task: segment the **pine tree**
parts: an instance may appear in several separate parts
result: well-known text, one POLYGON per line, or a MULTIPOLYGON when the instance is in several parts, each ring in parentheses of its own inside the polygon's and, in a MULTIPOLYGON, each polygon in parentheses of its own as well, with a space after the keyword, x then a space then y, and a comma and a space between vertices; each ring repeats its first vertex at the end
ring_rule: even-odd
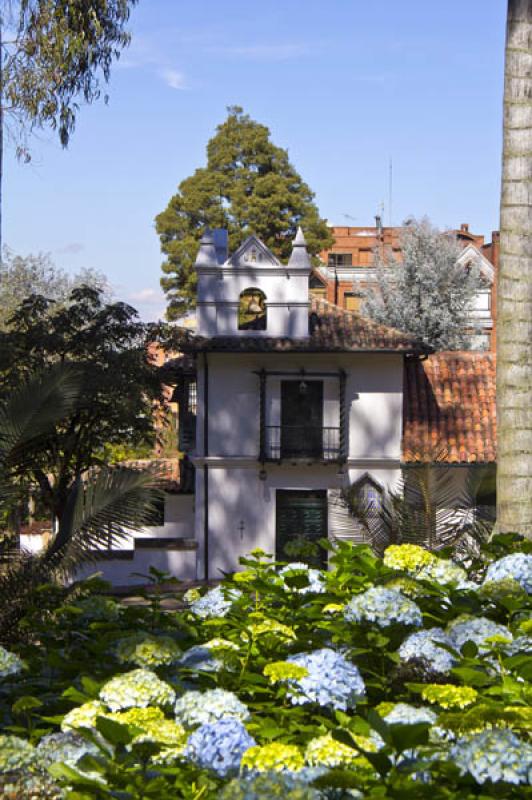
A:
POLYGON ((362 313, 378 322, 399 329, 416 337, 438 350, 470 349, 469 337, 465 331, 470 325, 470 315, 475 294, 484 286, 477 263, 467 267, 457 262, 462 250, 456 238, 449 234, 443 234, 431 225, 428 219, 412 220, 406 225, 402 234, 402 261, 396 260, 392 254, 375 249, 376 284, 366 289, 362 313))
POLYGON ((160 281, 169 301, 167 315, 172 320, 194 306, 196 281, 193 265, 200 237, 205 225, 228 228, 230 250, 236 249, 247 235, 254 233, 281 259, 287 259, 291 251, 291 242, 299 224, 303 227, 309 252, 315 254, 332 244, 332 237, 313 200, 314 195, 290 163, 287 151, 271 143, 269 129, 253 120, 238 106, 228 107, 228 117, 207 145, 207 166, 197 169, 193 175, 182 181, 167 207, 156 219, 156 227, 166 259, 162 266, 164 276, 160 281))

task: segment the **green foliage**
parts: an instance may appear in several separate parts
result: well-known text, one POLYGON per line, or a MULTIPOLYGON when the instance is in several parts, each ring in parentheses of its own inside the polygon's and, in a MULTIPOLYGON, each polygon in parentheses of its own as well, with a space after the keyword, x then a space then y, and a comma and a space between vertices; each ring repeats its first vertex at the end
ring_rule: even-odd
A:
POLYGON ((72 290, 67 306, 37 294, 25 299, 10 320, 8 331, 0 331, 0 374, 4 388, 0 403, 29 375, 58 363, 71 363, 78 369, 79 381, 77 400, 68 413, 57 419, 37 448, 26 450, 24 465, 18 470, 18 480, 24 489, 33 484, 39 487, 41 499, 50 513, 60 519, 64 511, 68 492, 75 481, 91 467, 102 464, 109 449, 114 446, 122 447, 126 439, 130 448, 145 448, 154 443, 153 406, 160 398, 160 384, 156 368, 148 362, 146 355, 148 328, 138 321, 135 310, 122 302, 106 303, 100 290, 84 286, 72 290))
POLYGON ((362 313, 378 322, 398 329, 415 337, 438 350, 470 349, 470 337, 464 332, 470 325, 470 317, 474 298, 479 289, 485 285, 481 277, 478 263, 467 267, 456 262, 463 251, 456 239, 433 228, 428 219, 424 218, 420 221, 411 220, 404 229, 401 242, 402 258, 400 262, 390 253, 375 252, 376 286, 366 290, 362 313))
POLYGON ((99 273, 86 268, 73 277, 55 266, 48 255, 44 254, 21 256, 14 254, 5 247, 0 265, 0 329, 6 327, 7 320, 11 318, 22 302, 31 295, 39 294, 59 303, 67 304, 72 289, 84 285, 102 290, 108 299, 110 295, 110 288, 105 277, 99 273))
MULTIPOLYGON (((62 495, 55 500, 62 503, 55 534, 44 551, 36 555, 28 555, 16 549, 3 551, 4 565, 0 577, 0 591, 3 601, 0 617, 0 637, 12 638, 23 633, 18 627, 21 619, 33 608, 45 611, 57 603, 57 597, 43 591, 43 584, 68 577, 81 562, 94 557, 93 551, 102 546, 112 547, 116 541, 149 524, 161 493, 156 487, 157 478, 149 472, 116 468, 98 467, 82 477, 78 475, 68 482, 68 473, 63 473, 62 495)), ((78 411, 86 377, 81 367, 59 363, 34 375, 30 379, 15 386, 0 406, 0 509, 9 508, 20 500, 21 490, 28 475, 36 474, 36 466, 68 419, 78 411)))
POLYGON ((4 3, 2 23, 7 23, 15 35, 6 38, 3 56, 3 107, 15 127, 14 133, 19 141, 19 153, 27 158, 28 152, 25 142, 25 134, 35 128, 50 127, 57 131, 62 145, 66 146, 75 126, 79 97, 87 104, 97 100, 101 94, 101 78, 106 83, 109 79, 112 62, 128 44, 130 39, 126 26, 131 10, 138 0, 20 0, 12 5, 4 3))
MULTIPOLYGON (((525 772, 529 751, 531 658, 529 648, 531 598, 523 592, 518 607, 507 608, 502 602, 477 591, 492 560, 531 547, 520 537, 496 537, 482 548, 470 577, 478 581, 463 588, 412 574, 416 559, 427 560, 410 546, 383 561, 366 546, 341 543, 330 549, 329 569, 322 572, 313 592, 279 578, 279 565, 260 550, 241 560, 241 571, 223 580, 222 590, 229 604, 212 603, 218 615, 200 616, 195 613, 195 596, 184 595, 182 611, 153 614, 148 607, 98 602, 97 584, 78 586, 82 599, 72 598, 39 622, 32 616, 31 639, 16 649, 26 666, 23 671, 0 679, 0 730, 9 735, 10 758, 15 759, 18 735, 20 759, 28 761, 27 741, 36 746, 49 731, 75 731, 96 750, 64 763, 59 753, 49 772, 67 800, 101 800, 112 797, 128 800, 214 800, 218 798, 282 797, 347 800, 352 796, 398 800, 467 800, 497 798, 516 800, 530 796, 525 772), (422 632, 437 626, 449 630, 467 615, 474 638, 479 624, 502 626, 506 638, 489 637, 479 644, 467 639, 461 647, 441 645, 451 662, 445 674, 435 671, 428 657, 398 655, 412 628, 405 624, 349 622, 342 612, 349 601, 371 587, 385 587, 405 574, 416 587, 415 600, 423 614, 422 632), (306 679, 305 668, 289 663, 294 655, 319 651, 331 647, 357 666, 365 685, 365 695, 344 710, 310 701, 292 702, 295 682, 306 679), (204 718, 224 718, 224 713, 238 713, 256 744, 242 759, 252 772, 222 777, 186 757, 186 741, 204 718), (117 641, 134 632, 149 630, 150 653, 165 652, 171 639, 183 654, 200 645, 212 654, 211 663, 155 659, 153 671, 133 672, 123 663, 117 641), (176 721, 174 712, 160 700, 144 708, 145 693, 161 697, 172 690, 179 696, 192 689, 189 706, 182 697, 179 707, 195 711, 184 729, 176 721), (479 733, 492 748, 498 739, 509 747, 471 758, 471 772, 462 767, 479 733), (109 680, 120 675, 120 704, 137 706, 115 713, 106 704, 109 680)), ((342 677, 337 674, 318 676, 324 692, 336 692, 342 677)), ((36 761, 34 776, 44 774, 36 761)))
POLYGON ((332 243, 331 235, 313 200, 313 194, 290 163, 287 151, 272 144, 268 127, 253 121, 239 106, 229 107, 227 118, 207 145, 207 164, 180 183, 177 193, 171 198, 167 207, 156 219, 156 227, 166 259, 162 266, 164 276, 160 282, 169 300, 168 319, 174 319, 195 305, 196 278, 193 267, 200 237, 205 225, 228 229, 230 250, 234 251, 248 235, 255 233, 281 260, 287 260, 291 251, 291 243, 299 225, 303 227, 309 251, 313 256, 332 243))

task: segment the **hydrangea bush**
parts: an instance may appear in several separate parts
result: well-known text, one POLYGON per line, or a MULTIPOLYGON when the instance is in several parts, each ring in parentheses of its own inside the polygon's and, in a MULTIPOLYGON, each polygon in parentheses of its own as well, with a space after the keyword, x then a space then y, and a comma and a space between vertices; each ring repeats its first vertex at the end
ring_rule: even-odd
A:
POLYGON ((212 589, 198 588, 179 596, 179 611, 164 611, 156 594, 146 606, 124 605, 85 587, 83 597, 58 610, 22 644, 0 651, 0 796, 102 800, 116 798, 172 800, 249 800, 280 797, 284 800, 340 800, 411 797, 420 800, 520 799, 527 795, 532 772, 531 656, 530 545, 517 536, 496 536, 465 566, 440 553, 436 556, 415 545, 393 545, 379 559, 364 545, 337 544, 329 554, 329 568, 324 572, 300 563, 277 563, 259 550, 242 560, 242 570, 212 589))

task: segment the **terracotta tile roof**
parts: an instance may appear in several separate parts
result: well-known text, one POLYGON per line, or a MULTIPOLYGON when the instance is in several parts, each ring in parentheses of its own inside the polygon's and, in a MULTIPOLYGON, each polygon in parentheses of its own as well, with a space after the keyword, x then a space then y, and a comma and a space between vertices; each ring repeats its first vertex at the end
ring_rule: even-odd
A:
POLYGON ((431 348, 407 334, 368 319, 355 312, 347 311, 320 298, 311 296, 309 306, 309 337, 304 339, 292 339, 288 337, 248 336, 222 336, 206 337, 183 332, 181 340, 178 344, 180 350, 184 352, 211 351, 248 352, 359 352, 375 351, 414 353, 430 352, 431 348))
POLYGON ((496 462, 496 422, 495 355, 491 353, 471 352, 445 352, 432 355, 424 361, 414 359, 405 361, 405 383, 403 417, 403 435, 402 450, 404 462, 434 461, 441 452, 443 461, 453 463, 496 462))

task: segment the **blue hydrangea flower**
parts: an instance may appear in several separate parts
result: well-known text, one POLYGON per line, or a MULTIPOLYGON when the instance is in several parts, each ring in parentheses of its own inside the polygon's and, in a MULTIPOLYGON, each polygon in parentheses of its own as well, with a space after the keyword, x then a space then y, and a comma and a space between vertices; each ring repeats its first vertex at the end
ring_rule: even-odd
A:
POLYGON ((306 668, 309 674, 301 679, 288 681, 289 689, 287 696, 294 705, 310 702, 335 709, 344 710, 355 705, 358 700, 365 695, 365 687, 364 682, 357 667, 349 661, 343 655, 327 647, 307 654, 300 654, 289 657, 286 661, 306 668))
POLYGON ((322 576, 319 570, 311 568, 307 564, 300 562, 292 562, 279 571, 279 576, 282 580, 283 586, 290 591, 296 592, 300 594, 313 593, 321 593, 325 592, 325 587, 322 576), (295 576, 299 574, 304 574, 308 580, 308 585, 300 588, 288 585, 284 580, 285 576, 295 576))
POLYGON ((520 654, 532 655, 532 637, 527 635, 523 635, 515 638, 514 640, 504 647, 504 651, 508 656, 512 656, 520 654))
POLYGON ((23 669, 23 661, 14 653, 0 646, 0 679, 17 674, 23 669))
POLYGON ((532 594, 532 555, 523 553, 513 553, 502 558, 492 563, 487 570, 484 583, 492 581, 498 581, 506 579, 512 579, 519 583, 528 594, 532 594))
POLYGON ((490 643, 486 641, 493 637, 501 637, 506 640, 511 641, 513 637, 508 628, 485 617, 476 617, 460 616, 447 626, 447 633, 454 648, 460 650, 467 641, 472 641, 477 645, 479 652, 484 653, 490 649, 490 643))
POLYGON ((450 638, 442 628, 435 627, 410 634, 403 642, 399 648, 398 653, 402 660, 405 661, 416 658, 421 658, 428 662, 431 668, 436 671, 443 674, 449 672, 456 662, 451 654, 438 646, 438 642, 452 647, 453 645, 450 638))
POLYGON ((203 692, 197 691, 188 691, 177 699, 175 706, 175 714, 177 721, 186 727, 192 727, 214 722, 221 719, 230 717, 242 720, 247 720, 251 716, 248 709, 234 693, 218 688, 203 692))
POLYGON ((239 720, 232 718, 225 718, 212 723, 203 724, 189 736, 184 752, 184 756, 201 767, 213 770, 222 777, 238 771, 243 754, 249 748, 256 745, 256 741, 249 734, 243 724, 239 720))
POLYGON ((241 592, 235 589, 228 590, 218 586, 208 591, 203 597, 193 601, 190 605, 190 610, 197 616, 203 619, 222 617, 226 615, 231 607, 232 603, 241 596, 241 592))
POLYGON ((375 586, 362 593, 353 597, 346 606, 344 614, 346 620, 356 622, 374 622, 381 628, 396 623, 407 625, 418 626, 422 625, 422 612, 416 603, 398 591, 380 586, 375 586))
POLYGON ((470 773, 478 784, 483 784, 488 781, 495 783, 501 781, 513 784, 527 784, 532 776, 532 745, 521 740, 511 731, 507 729, 489 729, 477 734, 459 739, 450 752, 451 759, 456 763, 462 773, 470 773))
POLYGON ((223 666, 221 659, 215 657, 210 649, 205 645, 195 645, 184 652, 178 663, 180 667, 197 672, 218 672, 223 666))

